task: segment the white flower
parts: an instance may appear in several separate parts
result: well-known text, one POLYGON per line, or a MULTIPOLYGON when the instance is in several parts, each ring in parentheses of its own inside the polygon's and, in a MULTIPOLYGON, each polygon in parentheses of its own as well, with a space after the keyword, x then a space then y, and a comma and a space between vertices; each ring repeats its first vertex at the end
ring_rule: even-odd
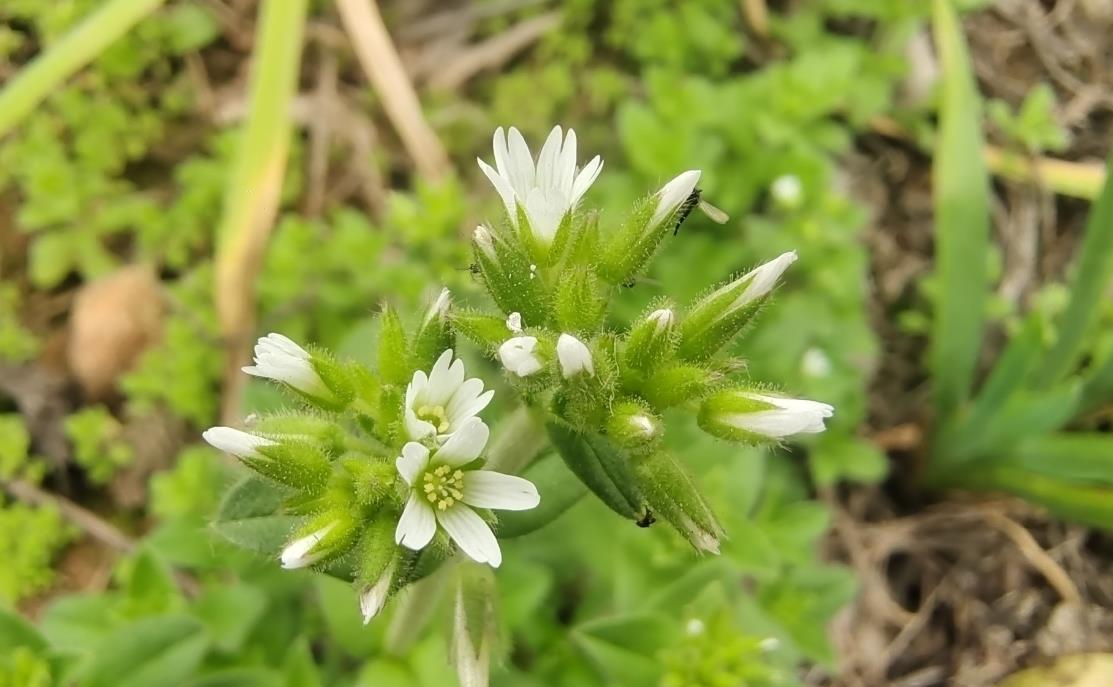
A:
POLYGON ((396 528, 395 542, 413 550, 420 550, 430 543, 439 525, 469 558, 498 568, 502 557, 498 542, 489 526, 471 507, 507 510, 524 510, 536 507, 540 499, 535 486, 524 478, 483 470, 465 470, 482 452, 489 436, 489 428, 476 417, 465 422, 444 444, 434 451, 417 442, 406 443, 396 463, 398 471, 410 488, 408 500, 396 528))
POLYGON ((330 400, 334 397, 312 366, 310 354, 290 339, 280 334, 272 333, 257 340, 254 352, 255 365, 242 368, 243 372, 253 376, 267 378, 284 383, 308 395, 330 400))
POLYGON ((663 186, 657 193, 658 203, 651 218, 648 226, 655 227, 670 217, 690 196, 699 180, 701 174, 701 170, 688 170, 678 175, 663 186))
POLYGON ((368 624, 382 609, 386 603, 392 583, 395 567, 393 560, 383 572, 375 583, 364 590, 360 596, 360 606, 364 625, 368 624))
POLYGON ((531 336, 518 336, 508 340, 499 347, 498 354, 501 362, 507 370, 520 377, 527 377, 541 370, 543 366, 542 362, 534 353, 538 340, 531 336))
POLYGON ((490 403, 494 390, 485 391, 482 380, 475 378, 465 380, 465 369, 463 361, 458 359, 453 362, 453 350, 449 349, 441 354, 428 375, 423 371, 416 371, 406 391, 404 422, 409 439, 420 441, 431 437, 440 442, 445 441, 466 422, 483 410, 490 403))
POLYGON ((500 126, 494 133, 493 142, 495 169, 481 160, 476 160, 501 197, 512 223, 517 226, 519 205, 524 209, 534 235, 546 243, 551 242, 563 217, 575 208, 581 198, 598 176, 604 163, 597 155, 576 174, 576 133, 569 128, 566 137, 562 137, 561 126, 555 126, 546 140, 535 163, 531 153, 520 132, 514 127, 510 127, 508 138, 500 126))
POLYGON ((659 309, 651 312, 647 319, 655 323, 655 333, 659 335, 669 328, 675 320, 675 313, 670 309, 659 309))
POLYGON ((784 398, 749 392, 739 392, 740 397, 775 406, 770 409, 741 413, 725 414, 719 418, 723 422, 742 430, 774 439, 780 439, 797 434, 809 434, 823 432, 825 428, 824 420, 832 416, 835 410, 831 405, 809 400, 784 398))
POLYGON ((737 296, 724 308, 720 317, 726 317, 766 295, 773 289, 786 269, 798 259, 794 250, 782 254, 776 258, 763 264, 751 271, 727 284, 701 300, 701 304, 714 303, 721 297, 730 292, 737 292, 737 296))
POLYGON ((442 319, 447 315, 448 309, 451 303, 451 294, 448 288, 443 288, 434 302, 430 307, 426 313, 423 322, 427 324, 434 319, 442 319))
POLYGON ((282 567, 286 569, 294 569, 306 567, 311 565, 324 556, 324 552, 319 550, 317 546, 326 535, 335 527, 337 523, 331 523, 306 536, 300 538, 287 545, 282 551, 280 557, 282 567))
POLYGON ((561 367, 563 376, 567 379, 586 371, 590 376, 594 376, 594 371, 591 353, 587 346, 577 338, 563 332, 557 340, 556 351, 561 367))
POLYGON ((786 174, 776 178, 771 185, 770 190, 772 196, 782 207, 789 208, 794 208, 798 206, 802 198, 803 189, 799 177, 791 174, 786 174))
POLYGON ((272 440, 245 432, 234 428, 218 426, 205 430, 202 434, 203 439, 216 449, 242 459, 249 458, 257 458, 262 457, 257 448, 276 444, 272 440))
POLYGON ((815 347, 811 347, 805 351, 801 363, 801 369, 804 375, 816 378, 820 378, 829 376, 832 370, 832 364, 830 358, 822 349, 815 347))
POLYGON ((521 314, 518 312, 513 312, 508 317, 506 321, 506 325, 509 330, 514 333, 519 334, 523 331, 523 324, 521 314))

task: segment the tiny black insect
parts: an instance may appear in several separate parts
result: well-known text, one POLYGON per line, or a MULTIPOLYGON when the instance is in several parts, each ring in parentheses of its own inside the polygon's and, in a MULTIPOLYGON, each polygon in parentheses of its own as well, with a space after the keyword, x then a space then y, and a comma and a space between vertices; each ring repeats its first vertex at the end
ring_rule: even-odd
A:
POLYGON ((643 517, 636 521, 636 525, 642 528, 646 528, 650 526, 656 522, 656 519, 652 512, 647 508, 643 517))
POLYGON ((683 223, 700 202, 702 190, 698 188, 694 188, 687 198, 681 203, 677 210, 675 215, 674 236, 677 235, 683 223))

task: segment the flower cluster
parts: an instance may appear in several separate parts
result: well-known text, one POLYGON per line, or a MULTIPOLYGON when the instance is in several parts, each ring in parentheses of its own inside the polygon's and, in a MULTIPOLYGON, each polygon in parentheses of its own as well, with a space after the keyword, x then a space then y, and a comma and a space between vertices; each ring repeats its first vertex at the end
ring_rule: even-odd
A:
MULTIPOLYGON (((277 333, 260 338, 247 373, 280 384, 307 410, 254 419, 245 429, 215 427, 204 432, 205 441, 236 457, 283 493, 284 511, 301 522, 275 553, 283 568, 313 568, 354 580, 365 621, 376 616, 396 592, 454 558, 498 568, 503 558, 499 537, 531 532, 560 514, 566 503, 548 510, 530 476, 535 449, 494 469, 485 454, 491 432, 481 416, 495 394, 455 356, 457 333, 476 342, 522 399, 524 420, 541 442, 547 440, 568 471, 617 514, 646 526, 663 519, 700 552, 718 553, 723 531, 682 458, 664 449, 667 410, 691 411, 701 429, 724 440, 760 444, 821 432, 834 411, 828 404, 789 398, 746 381, 729 347, 756 318, 797 256, 791 251, 726 281, 682 308, 661 298, 625 330, 614 330, 607 311, 616 290, 634 287, 655 255, 701 202, 698 170, 686 170, 640 201, 615 228, 600 228, 599 214, 581 209, 581 202, 603 168, 599 156, 578 169, 576 133, 554 127, 536 159, 518 130, 494 132, 494 166, 478 161, 502 200, 506 217, 474 229, 474 271, 500 312, 456 308, 447 290, 440 292, 411 332, 393 308, 383 307, 375 366, 339 360, 324 350, 305 348, 277 333)), ((493 630, 492 578, 488 567, 459 565, 454 654, 463 684, 485 684, 493 630)), ((510 448, 526 453, 529 440, 510 448)))

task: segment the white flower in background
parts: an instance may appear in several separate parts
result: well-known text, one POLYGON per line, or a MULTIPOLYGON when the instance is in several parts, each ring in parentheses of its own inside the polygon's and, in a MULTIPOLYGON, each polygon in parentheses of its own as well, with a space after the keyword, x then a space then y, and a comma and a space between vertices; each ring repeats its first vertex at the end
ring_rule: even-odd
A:
POLYGON ((489 428, 477 418, 470 418, 441 446, 433 451, 418 442, 407 442, 396 462, 398 471, 411 490, 395 531, 395 542, 413 550, 421 550, 432 540, 439 525, 466 555, 477 562, 499 567, 502 557, 498 542, 488 524, 473 509, 527 510, 536 507, 540 500, 536 487, 529 481, 519 477, 483 470, 469 470, 463 469, 481 455, 489 436, 489 428))
POLYGON ((688 170, 678 175, 663 186, 657 193, 658 203, 651 218, 648 226, 655 227, 673 215, 677 210, 690 196, 699 180, 701 174, 701 170, 688 170))
POLYGON ((284 383, 305 394, 324 399, 332 399, 333 395, 323 382, 313 367, 310 354, 290 339, 280 334, 272 333, 259 339, 254 349, 254 359, 255 365, 242 368, 243 372, 253 376, 270 379, 284 383))
POLYGON ((591 352, 585 344, 575 337, 563 332, 558 339, 556 347, 557 356, 561 366, 563 376, 567 379, 586 371, 590 376, 594 376, 594 370, 591 352))
POLYGON ((407 387, 405 398, 404 423, 409 438, 418 441, 430 438, 443 442, 488 405, 493 397, 494 390, 485 391, 482 380, 475 378, 465 380, 465 369, 463 361, 458 359, 453 362, 453 350, 449 349, 441 354, 428 375, 423 371, 416 371, 407 387))
POLYGON ((738 392, 739 397, 766 404, 773 407, 749 412, 723 413, 717 419, 721 422, 742 430, 776 440, 782 439, 792 435, 820 433, 825 430, 824 420, 832 416, 835 410, 831 405, 809 400, 785 398, 750 392, 738 392))
POLYGON ((510 127, 508 137, 501 126, 496 130, 493 139, 495 169, 481 160, 476 160, 501 197, 512 223, 517 226, 519 206, 523 208, 535 236, 546 243, 551 242, 563 217, 575 208, 581 198, 598 176, 604 163, 597 155, 577 173, 576 164, 577 146, 575 133, 571 128, 563 138, 561 127, 556 125, 547 138, 535 163, 529 148, 518 129, 510 127))
POLYGON ((822 349, 815 347, 811 347, 805 351, 801 363, 801 369, 804 375, 815 378, 821 378, 829 376, 832 370, 832 364, 830 358, 822 349))
POLYGON ((506 325, 509 330, 514 333, 519 334, 523 331, 523 324, 521 314, 518 312, 513 312, 508 317, 506 321, 506 325))
POLYGON ((770 192, 774 200, 782 207, 791 209, 799 206, 802 199, 803 189, 800 179, 796 175, 786 174, 776 178, 772 183, 770 188, 770 192))
POLYGON ((539 341, 533 336, 518 336, 508 340, 499 347, 498 352, 500 360, 505 368, 512 373, 520 377, 527 377, 541 370, 544 365, 534 352, 539 341))
POLYGON ((360 606, 364 626, 380 613, 386 603, 393 580, 395 563, 391 562, 373 585, 366 588, 360 595, 360 606))
POLYGON ((309 566, 322 558, 326 553, 318 549, 318 545, 331 530, 335 527, 337 523, 332 523, 321 528, 309 535, 300 538, 287 545, 282 551, 280 557, 282 567, 286 569, 295 569, 309 566))
POLYGON ((201 434, 204 440, 218 450, 235 456, 242 459, 262 457, 258 450, 261 447, 275 445, 274 441, 233 428, 218 426, 206 430, 201 434))

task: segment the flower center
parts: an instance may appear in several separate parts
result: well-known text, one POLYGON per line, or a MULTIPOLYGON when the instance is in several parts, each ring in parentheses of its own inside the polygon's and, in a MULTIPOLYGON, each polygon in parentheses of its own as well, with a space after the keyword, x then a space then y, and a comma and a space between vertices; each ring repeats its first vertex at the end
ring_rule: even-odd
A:
POLYGON ((416 414, 418 418, 433 425, 438 433, 445 433, 450 427, 450 423, 446 415, 444 407, 439 405, 423 405, 416 410, 416 414))
POLYGON ((463 477, 463 471, 458 469, 454 471, 448 466, 442 465, 425 473, 423 480, 423 488, 426 498, 433 506, 442 511, 452 506, 458 501, 462 499, 463 477))

